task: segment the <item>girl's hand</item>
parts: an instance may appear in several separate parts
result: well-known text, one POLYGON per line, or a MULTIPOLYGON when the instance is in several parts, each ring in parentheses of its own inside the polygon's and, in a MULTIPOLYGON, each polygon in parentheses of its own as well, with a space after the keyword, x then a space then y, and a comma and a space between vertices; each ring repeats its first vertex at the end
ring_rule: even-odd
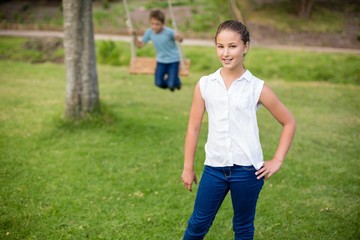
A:
POLYGON ((193 170, 188 170, 184 169, 181 176, 181 181, 182 179, 183 184, 187 189, 188 191, 192 191, 192 183, 195 182, 193 183, 197 184, 197 180, 195 171, 193 170))
POLYGON ((266 161, 263 165, 255 174, 257 175, 257 179, 260 179, 264 177, 265 180, 269 178, 273 175, 279 170, 280 170, 282 163, 283 162, 276 159, 272 159, 274 160, 266 161))

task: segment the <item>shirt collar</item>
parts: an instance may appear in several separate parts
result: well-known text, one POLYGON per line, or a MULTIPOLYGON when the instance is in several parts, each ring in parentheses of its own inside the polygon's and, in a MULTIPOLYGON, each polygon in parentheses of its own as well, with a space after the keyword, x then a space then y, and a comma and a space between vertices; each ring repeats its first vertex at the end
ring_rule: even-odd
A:
MULTIPOLYGON (((249 82, 251 81, 252 77, 253 76, 249 70, 247 70, 242 74, 244 75, 242 75, 237 79, 234 81, 239 81, 244 79, 248 81, 249 82)), ((209 75, 208 79, 211 80, 215 80, 220 81, 221 79, 221 75, 220 73, 222 68, 219 68, 217 71, 209 75)))
POLYGON ((253 75, 252 75, 250 71, 246 69, 246 70, 242 76, 238 79, 236 80, 240 80, 244 79, 248 81, 249 83, 251 80, 253 75))

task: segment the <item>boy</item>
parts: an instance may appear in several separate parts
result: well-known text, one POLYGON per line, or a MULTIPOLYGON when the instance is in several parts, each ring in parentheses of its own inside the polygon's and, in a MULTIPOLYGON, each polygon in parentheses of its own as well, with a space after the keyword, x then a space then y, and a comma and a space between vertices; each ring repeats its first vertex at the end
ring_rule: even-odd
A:
POLYGON ((143 47, 147 42, 152 41, 155 47, 156 51, 156 58, 155 83, 156 86, 164 89, 169 88, 172 92, 176 89, 181 90, 181 83, 179 77, 180 55, 175 40, 180 42, 183 40, 182 36, 176 33, 172 29, 165 26, 165 16, 163 12, 159 10, 154 10, 150 12, 149 21, 151 27, 146 30, 142 39, 142 41, 138 41, 136 32, 133 33, 134 39, 134 44, 139 48, 143 47))

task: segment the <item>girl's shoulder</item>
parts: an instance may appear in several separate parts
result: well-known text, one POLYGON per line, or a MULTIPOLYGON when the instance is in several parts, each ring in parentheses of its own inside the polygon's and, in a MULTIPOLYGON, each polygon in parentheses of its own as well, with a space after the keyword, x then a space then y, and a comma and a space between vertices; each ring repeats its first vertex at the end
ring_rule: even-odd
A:
POLYGON ((199 84, 204 83, 210 82, 210 81, 219 79, 220 75, 220 72, 221 68, 219 69, 213 73, 212 73, 208 75, 202 76, 199 81, 201 83, 199 84))
POLYGON ((265 81, 261 79, 252 74, 251 73, 252 78, 250 79, 254 82, 263 82, 265 81))
POLYGON ((220 69, 218 69, 218 70, 213 73, 212 73, 208 75, 202 76, 198 82, 199 84, 200 91, 204 99, 206 98, 206 94, 207 90, 211 89, 215 86, 214 83, 215 83, 219 80, 220 74, 220 69))
POLYGON ((265 81, 253 75, 252 74, 251 83, 252 84, 255 91, 259 91, 259 90, 261 91, 265 83, 265 81))

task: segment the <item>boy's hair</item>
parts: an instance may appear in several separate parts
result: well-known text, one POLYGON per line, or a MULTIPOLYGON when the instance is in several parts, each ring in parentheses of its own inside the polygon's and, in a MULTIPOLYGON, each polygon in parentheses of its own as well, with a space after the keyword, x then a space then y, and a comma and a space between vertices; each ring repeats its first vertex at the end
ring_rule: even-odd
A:
POLYGON ((225 21, 219 25, 217 31, 215 35, 215 42, 216 44, 216 39, 219 33, 224 30, 228 30, 233 31, 239 34, 244 44, 250 42, 250 35, 245 25, 239 21, 235 20, 227 20, 225 21))
POLYGON ((158 10, 152 10, 150 13, 149 19, 150 17, 150 19, 153 18, 159 21, 164 24, 165 22, 165 15, 162 11, 158 10))

